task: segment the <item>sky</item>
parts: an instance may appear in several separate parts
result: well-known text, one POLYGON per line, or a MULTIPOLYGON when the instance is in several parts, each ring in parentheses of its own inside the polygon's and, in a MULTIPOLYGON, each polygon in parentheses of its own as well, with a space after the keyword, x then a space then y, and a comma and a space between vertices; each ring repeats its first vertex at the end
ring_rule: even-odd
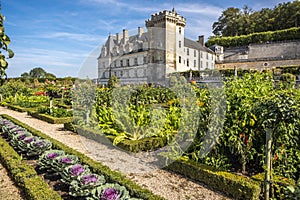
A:
POLYGON ((9 47, 15 52, 15 56, 8 60, 9 65, 7 71, 8 77, 19 77, 22 73, 27 72, 36 67, 42 67, 46 71, 54 74, 58 77, 65 77, 70 76, 74 77, 93 78, 97 78, 97 57, 99 56, 101 47, 105 42, 109 34, 116 34, 124 29, 128 29, 130 34, 137 34, 137 27, 145 27, 145 20, 150 18, 152 14, 165 10, 170 10, 174 7, 177 13, 186 18, 185 36, 196 41, 199 35, 205 35, 206 40, 212 33, 212 24, 216 21, 223 11, 230 7, 242 8, 246 5, 255 10, 259 10, 262 8, 273 8, 276 4, 288 1, 274 0, 189 0, 25 0, 1 0, 2 8, 1 12, 6 18, 4 24, 6 34, 11 38, 11 43, 9 47))

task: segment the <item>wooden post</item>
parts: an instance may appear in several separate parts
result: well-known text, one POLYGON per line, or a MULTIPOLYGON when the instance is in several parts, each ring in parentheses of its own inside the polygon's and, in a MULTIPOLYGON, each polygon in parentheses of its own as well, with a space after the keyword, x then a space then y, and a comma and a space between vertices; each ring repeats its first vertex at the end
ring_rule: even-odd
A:
POLYGON ((271 156, 272 138, 272 131, 271 129, 267 129, 266 136, 266 158, 265 163, 266 167, 265 172, 265 200, 269 200, 270 196, 270 190, 271 178, 270 180, 271 174, 271 156))
POLYGON ((53 109, 53 101, 51 97, 50 98, 50 105, 49 106, 50 110, 50 114, 54 113, 53 112, 52 107, 53 109))

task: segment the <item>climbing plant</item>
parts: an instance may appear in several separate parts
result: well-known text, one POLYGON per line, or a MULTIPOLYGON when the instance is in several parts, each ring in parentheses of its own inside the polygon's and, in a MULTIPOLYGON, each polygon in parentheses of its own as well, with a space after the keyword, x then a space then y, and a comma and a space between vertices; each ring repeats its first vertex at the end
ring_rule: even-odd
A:
MULTIPOLYGON (((8 66, 8 64, 6 60, 6 58, 11 58, 14 56, 14 52, 10 49, 8 47, 10 43, 10 38, 5 34, 5 30, 4 25, 5 17, 0 13, 0 51, 0 84, 2 85, 4 81, 7 77, 6 72, 5 72, 8 66)), ((1 9, 0 11, 1 13, 1 9)))

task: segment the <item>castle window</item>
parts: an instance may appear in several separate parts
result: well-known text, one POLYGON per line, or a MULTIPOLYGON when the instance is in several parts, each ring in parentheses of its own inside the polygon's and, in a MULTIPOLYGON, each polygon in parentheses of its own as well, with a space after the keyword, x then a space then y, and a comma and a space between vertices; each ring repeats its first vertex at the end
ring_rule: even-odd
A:
POLYGON ((120 66, 123 67, 123 60, 120 60, 120 66))
POLYGON ((194 57, 196 57, 196 50, 194 50, 194 57))
POLYGON ((189 48, 187 48, 187 55, 189 55, 189 48))
POLYGON ((128 58, 126 61, 126 66, 130 66, 130 63, 128 58))
POLYGON ((145 63, 147 63, 147 58, 148 57, 144 56, 143 61, 145 63))
POLYGON ((194 67, 196 67, 196 60, 194 60, 194 67))
POLYGON ((203 58, 203 54, 204 53, 200 52, 200 57, 203 58))
POLYGON ((181 27, 179 27, 179 34, 181 34, 181 27))
POLYGON ((123 74, 123 71, 120 71, 120 75, 122 78, 123 74))
POLYGON ((181 56, 179 56, 179 63, 181 63, 181 56))
POLYGON ((138 65, 138 59, 136 58, 134 58, 134 64, 137 65, 138 65))
POLYGON ((189 67, 189 59, 187 59, 187 67, 189 67))
POLYGON ((209 54, 207 52, 206 57, 208 60, 209 58, 209 54))
POLYGON ((179 41, 179 48, 181 48, 181 41, 179 41))

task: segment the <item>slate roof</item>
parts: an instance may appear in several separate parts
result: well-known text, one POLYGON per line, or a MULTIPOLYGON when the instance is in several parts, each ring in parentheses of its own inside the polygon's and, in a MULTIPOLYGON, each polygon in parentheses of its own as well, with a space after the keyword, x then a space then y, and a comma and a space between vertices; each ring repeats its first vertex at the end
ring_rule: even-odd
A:
POLYGON ((210 53, 214 53, 213 51, 206 47, 202 45, 198 42, 191 40, 187 38, 184 38, 184 46, 190 48, 196 49, 202 51, 210 53))

